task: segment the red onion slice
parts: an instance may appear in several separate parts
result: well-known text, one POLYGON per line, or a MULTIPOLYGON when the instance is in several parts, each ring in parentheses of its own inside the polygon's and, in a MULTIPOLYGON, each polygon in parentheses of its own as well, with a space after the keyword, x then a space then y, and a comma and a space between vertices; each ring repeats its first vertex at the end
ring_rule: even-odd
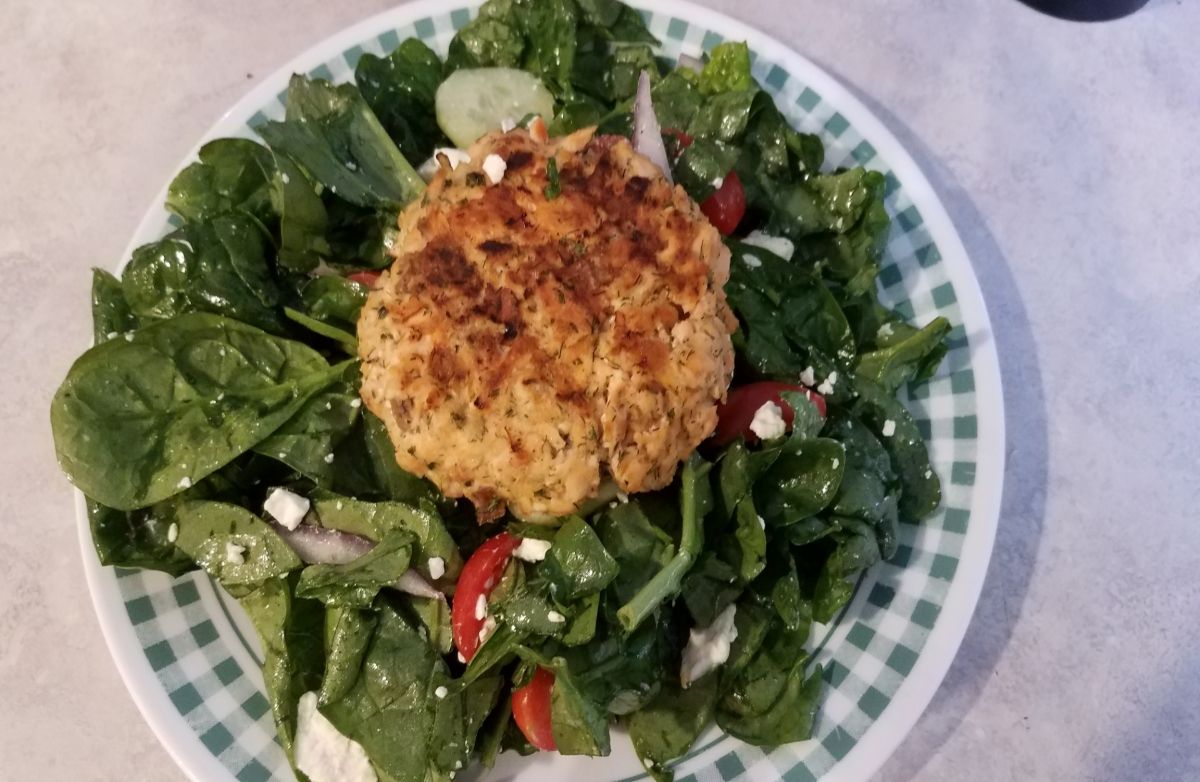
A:
POLYGON ((673 184, 670 166, 658 121, 652 105, 649 75, 644 69, 639 77, 633 112, 633 146, 635 150, 646 157, 660 168, 668 182, 673 184))
POLYGON ((274 530, 281 536, 304 562, 310 564, 330 564, 339 565, 351 562, 370 551, 375 545, 374 541, 358 535, 303 522, 292 531, 272 520, 269 522, 274 530))
POLYGON ((704 66, 703 62, 699 59, 686 54, 680 54, 677 61, 678 66, 682 68, 686 68, 694 71, 698 73, 702 71, 704 66))

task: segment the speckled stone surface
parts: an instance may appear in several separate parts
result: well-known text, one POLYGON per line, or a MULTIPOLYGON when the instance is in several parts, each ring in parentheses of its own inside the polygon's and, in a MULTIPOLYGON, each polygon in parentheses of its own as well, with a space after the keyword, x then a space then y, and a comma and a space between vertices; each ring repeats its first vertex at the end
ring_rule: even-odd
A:
MULTIPOLYGON (((1093 27, 1050 20, 1011 0, 707 0, 710 4, 777 36, 845 81, 910 149, 946 204, 970 252, 994 321, 1006 387, 1009 452, 1002 522, 982 601, 955 664, 924 717, 878 777, 883 782, 985 780, 1200 780, 1200 304, 1200 47, 1200 3, 1156 0, 1131 19, 1093 27)), ((197 137, 259 77, 326 35, 389 5, 378 0, 61 3, 9 0, 0 15, 0 353, 4 360, 0 406, 0 585, 0 780, 174 780, 183 778, 135 709, 110 660, 86 593, 77 547, 71 493, 54 462, 46 409, 53 390, 88 339, 88 267, 113 266, 147 205, 197 137)))

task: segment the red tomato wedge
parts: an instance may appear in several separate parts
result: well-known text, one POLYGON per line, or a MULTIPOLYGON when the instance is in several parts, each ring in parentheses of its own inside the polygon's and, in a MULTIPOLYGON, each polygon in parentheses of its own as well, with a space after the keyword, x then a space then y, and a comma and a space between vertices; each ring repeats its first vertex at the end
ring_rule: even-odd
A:
POLYGON ((721 234, 728 235, 736 230, 746 210, 746 198, 744 188, 736 172, 732 170, 725 175, 719 188, 700 204, 701 211, 721 234))
POLYGON ((512 707, 514 720, 528 741, 534 746, 543 751, 556 751, 556 743, 553 735, 551 719, 551 695, 555 677, 549 670, 539 667, 529 683, 513 692, 512 707))
POLYGON ((377 270, 363 271, 357 272, 347 275, 347 279, 363 285, 369 288, 373 288, 380 276, 382 272, 377 270))
POLYGON ((476 608, 480 597, 486 599, 498 583, 509 560, 519 543, 519 539, 503 532, 484 542, 466 562, 459 576, 451 609, 452 631, 455 644, 463 658, 468 661, 474 656, 481 644, 479 636, 485 618, 477 617, 476 608))
POLYGON ((794 410, 779 396, 786 392, 802 392, 814 403, 823 418, 826 414, 826 405, 823 396, 802 385, 775 381, 762 381, 730 390, 726 403, 718 408, 718 424, 709 442, 722 447, 740 436, 744 437, 748 443, 756 443, 759 439, 749 428, 758 409, 767 402, 773 402, 779 406, 785 422, 790 429, 794 419, 794 410))

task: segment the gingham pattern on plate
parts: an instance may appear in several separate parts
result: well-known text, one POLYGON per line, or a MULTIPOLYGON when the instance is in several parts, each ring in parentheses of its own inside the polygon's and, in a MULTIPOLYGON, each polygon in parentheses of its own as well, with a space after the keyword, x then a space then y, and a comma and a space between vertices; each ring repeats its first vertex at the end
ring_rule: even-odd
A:
MULTIPOLYGON (((711 731, 678 766, 681 782, 781 779, 794 782, 819 779, 847 755, 867 730, 888 708, 899 687, 917 663, 953 583, 971 517, 978 426, 971 349, 954 289, 921 213, 877 151, 826 98, 785 67, 754 54, 754 75, 798 128, 822 136, 830 167, 862 165, 886 174, 887 205, 894 218, 880 279, 883 301, 922 324, 940 313, 953 324, 949 354, 937 378, 907 391, 906 400, 930 446, 931 457, 945 489, 942 509, 918 526, 902 525, 900 550, 892 561, 876 567, 859 582, 853 601, 831 626, 814 631, 814 650, 825 671, 827 685, 814 740, 765 752, 711 731)), ((274 730, 259 671, 257 645, 237 607, 204 577, 193 574, 175 581, 155 572, 109 571, 102 577, 116 580, 126 614, 149 665, 181 717, 203 746, 239 781, 293 779, 274 730)), ((377 32, 309 71, 310 75, 340 81, 352 78, 354 66, 365 51, 385 55, 406 37, 417 36, 443 54, 454 31, 470 20, 474 10, 463 7, 377 32)), ((668 15, 643 12, 666 57, 707 51, 723 40, 721 33, 668 15)), ((283 93, 255 110, 239 133, 253 137, 253 127, 283 115, 283 93)), ((594 764, 594 779, 613 779, 602 764, 594 764)), ((643 774, 624 777, 623 782, 647 778, 643 774)))

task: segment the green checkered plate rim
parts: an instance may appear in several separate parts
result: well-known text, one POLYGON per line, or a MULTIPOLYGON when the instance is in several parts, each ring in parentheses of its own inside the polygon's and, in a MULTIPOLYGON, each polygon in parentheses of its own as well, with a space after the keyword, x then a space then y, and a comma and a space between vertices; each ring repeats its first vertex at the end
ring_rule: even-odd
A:
MULTIPOLYGON (((635 1, 668 57, 700 54, 726 39, 750 42, 755 76, 797 128, 822 136, 830 166, 863 165, 886 174, 888 210, 894 218, 880 279, 882 300, 920 323, 940 314, 951 321, 950 351, 938 376, 902 396, 930 445, 931 459, 945 486, 943 508, 920 525, 903 525, 899 553, 861 578, 852 601, 831 624, 814 633, 813 651, 825 668, 826 688, 813 740, 775 748, 753 748, 711 729, 675 768, 680 782, 862 781, 878 769, 921 715, 949 666, 968 625, 986 573, 998 518, 1004 462, 1004 422, 998 363, 987 312, 966 252, 936 193, 898 141, 851 93, 807 59, 749 26, 683 0, 635 1)), ((97 614, 116 664, 143 715, 184 772, 194 780, 294 780, 275 733, 264 693, 256 638, 237 605, 207 578, 193 573, 176 581, 162 574, 104 568, 96 561, 81 496, 77 513, 85 569, 97 614)), ((443 0, 421 0, 375 16, 322 41, 261 82, 203 137, 254 136, 253 126, 283 114, 282 97, 291 72, 347 81, 363 52, 385 53, 409 36, 419 37, 443 53, 454 32, 472 18, 477 1, 449 10, 443 0)), ((581 782, 630 782, 647 778, 626 742, 618 740, 607 759, 502 756, 494 775, 499 779, 569 778, 581 782)), ((169 229, 164 190, 142 221, 127 250, 157 238, 169 229)))

